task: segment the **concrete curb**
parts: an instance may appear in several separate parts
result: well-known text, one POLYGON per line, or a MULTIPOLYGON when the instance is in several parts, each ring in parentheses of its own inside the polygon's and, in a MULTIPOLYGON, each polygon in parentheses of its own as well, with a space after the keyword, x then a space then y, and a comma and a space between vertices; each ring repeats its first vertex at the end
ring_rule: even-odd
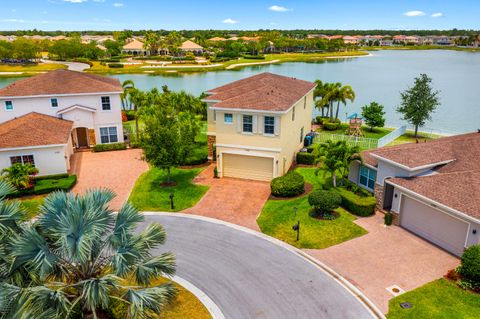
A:
POLYGON ((372 301, 369 300, 367 296, 363 294, 360 290, 330 267, 299 249, 284 242, 272 237, 248 228, 213 218, 182 213, 156 212, 146 211, 142 214, 149 215, 167 216, 176 217, 181 217, 205 221, 225 226, 248 233, 257 237, 268 241, 278 246, 282 247, 290 252, 299 256, 318 268, 336 281, 341 285, 352 295, 359 300, 362 304, 375 318, 383 319, 387 318, 385 316, 372 301))
POLYGON ((201 290, 190 282, 178 276, 174 276, 171 280, 179 284, 189 291, 200 300, 201 303, 206 307, 213 319, 226 319, 223 313, 214 301, 207 295, 201 290))

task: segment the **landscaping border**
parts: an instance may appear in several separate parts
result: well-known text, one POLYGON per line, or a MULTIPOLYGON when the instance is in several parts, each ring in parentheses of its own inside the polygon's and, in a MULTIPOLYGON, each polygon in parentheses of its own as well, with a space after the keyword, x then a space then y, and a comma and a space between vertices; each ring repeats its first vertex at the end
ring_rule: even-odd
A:
POLYGON ((143 211, 143 215, 152 215, 171 216, 187 218, 200 220, 222 225, 250 234, 268 241, 287 250, 292 253, 306 260, 331 277, 341 285, 353 296, 358 299, 363 306, 376 318, 385 319, 385 316, 371 300, 350 282, 334 270, 326 265, 322 262, 309 255, 303 251, 297 248, 277 239, 254 230, 231 223, 216 219, 207 217, 182 213, 156 212, 143 211))

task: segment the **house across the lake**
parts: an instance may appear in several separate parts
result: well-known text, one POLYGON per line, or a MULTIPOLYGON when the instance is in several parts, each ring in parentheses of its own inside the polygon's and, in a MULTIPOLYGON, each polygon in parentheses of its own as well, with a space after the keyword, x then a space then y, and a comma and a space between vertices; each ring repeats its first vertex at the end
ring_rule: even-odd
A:
POLYGON ((219 176, 268 181, 276 177, 284 175, 289 169, 295 158, 296 154, 302 147, 305 135, 310 132, 312 116, 314 83, 269 73, 263 73, 207 91, 208 96, 204 99, 208 105, 208 135, 209 159, 217 161, 217 167, 219 176), (214 146, 216 151, 214 155, 214 146))
POLYGON ((352 165, 349 177, 351 181, 375 193, 379 210, 394 213, 395 223, 424 238, 458 256, 462 254, 465 247, 480 243, 480 132, 441 138, 426 142, 399 145, 371 150, 363 153, 364 164, 357 162, 352 165))
POLYGON ((17 162, 34 164, 39 170, 39 175, 66 173, 69 168, 69 158, 75 149, 86 148, 99 144, 124 142, 121 114, 121 102, 120 95, 123 91, 120 82, 116 79, 90 74, 65 70, 57 70, 14 82, 0 90, 0 169, 7 167, 17 162))

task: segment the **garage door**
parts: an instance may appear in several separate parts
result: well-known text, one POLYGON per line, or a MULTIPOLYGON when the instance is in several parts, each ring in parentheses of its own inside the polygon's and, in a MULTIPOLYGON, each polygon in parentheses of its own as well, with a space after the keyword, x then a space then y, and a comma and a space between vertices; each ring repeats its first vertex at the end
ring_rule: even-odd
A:
POLYGON ((223 153, 223 176, 227 177, 231 177, 247 179, 267 181, 271 180, 273 177, 273 159, 264 157, 249 156, 233 154, 229 154, 223 153))
POLYGON ((450 252, 458 256, 462 255, 468 230, 468 225, 467 223, 411 198, 406 196, 402 196, 400 223, 402 226, 450 252))

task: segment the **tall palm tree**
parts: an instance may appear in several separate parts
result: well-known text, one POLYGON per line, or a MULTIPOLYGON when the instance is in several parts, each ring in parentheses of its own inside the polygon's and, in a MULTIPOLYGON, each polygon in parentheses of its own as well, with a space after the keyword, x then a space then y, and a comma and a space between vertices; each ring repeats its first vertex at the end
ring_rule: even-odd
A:
POLYGON ((323 117, 325 116, 324 112, 326 108, 328 111, 328 108, 329 103, 324 99, 324 98, 328 92, 327 90, 328 86, 328 83, 324 83, 320 80, 315 80, 316 87, 315 88, 313 93, 313 97, 315 102, 315 106, 320 112, 321 110, 321 116, 323 117))
POLYGON ((123 91, 120 96, 121 97, 122 107, 123 110, 131 109, 131 105, 130 94, 135 88, 135 83, 131 80, 124 80, 126 81, 122 82, 122 87, 123 91))
POLYGON ((327 87, 326 89, 327 93, 325 96, 325 102, 328 102, 329 107, 329 111, 330 122, 333 122, 335 119, 333 113, 333 103, 339 99, 339 91, 342 85, 338 82, 334 83, 327 83, 327 87))
POLYGON ((336 114, 335 118, 338 119, 340 102, 345 106, 348 100, 352 102, 355 100, 355 93, 350 85, 346 85, 344 86, 343 86, 338 89, 336 99, 337 97, 337 103, 336 114))
MULTIPOLYGON (((143 215, 130 204, 125 204, 116 215, 107 205, 115 195, 112 191, 104 189, 88 190, 83 196, 60 192, 56 192, 46 197, 37 220, 31 223, 12 223, 20 206, 16 203, 10 204, 0 201, 0 218, 0 228, 7 230, 11 236, 0 245, 0 318, 39 318, 54 319, 78 317, 87 318, 107 318, 107 311, 118 304, 123 318, 147 318, 152 313, 159 313, 166 304, 175 294, 175 288, 169 283, 151 287, 149 283, 161 276, 172 276, 175 272, 175 259, 172 253, 164 253, 157 256, 152 255, 151 250, 165 242, 165 232, 161 225, 152 223, 139 233, 135 233, 136 227, 144 220, 143 215), (20 281, 14 275, 24 268, 28 273, 28 280, 20 281), (15 225, 19 229, 15 231, 9 229, 15 225)), ((0 182, 0 195, 4 188, 0 182)))

